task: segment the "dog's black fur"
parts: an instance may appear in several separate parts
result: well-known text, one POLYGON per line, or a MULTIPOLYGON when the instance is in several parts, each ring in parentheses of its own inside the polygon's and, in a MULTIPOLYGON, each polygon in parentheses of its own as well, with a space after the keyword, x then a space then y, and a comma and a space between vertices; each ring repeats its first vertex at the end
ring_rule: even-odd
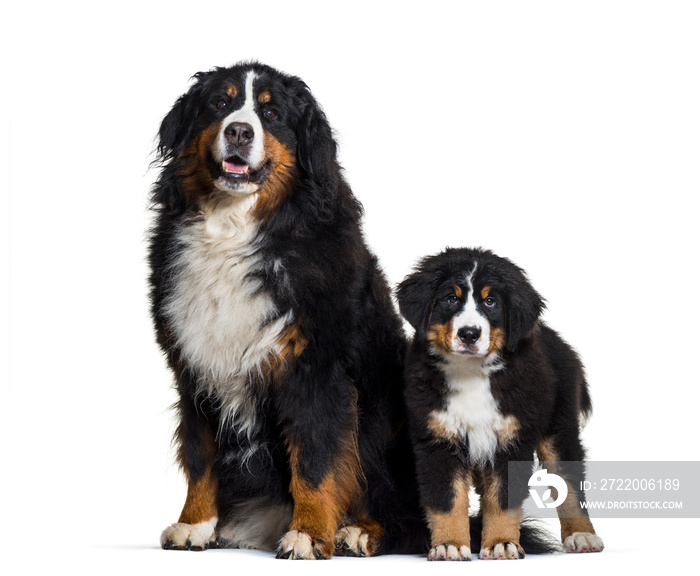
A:
POLYGON ((188 496, 179 522, 162 534, 163 548, 203 549, 214 545, 271 548, 281 539, 279 557, 328 558, 332 553, 365 554, 418 550, 425 534, 419 523, 410 449, 405 430, 401 392, 405 340, 385 279, 360 230, 362 209, 343 177, 336 155, 337 147, 326 117, 304 82, 260 63, 244 63, 197 74, 189 91, 180 97, 162 122, 158 148, 162 169, 151 194, 156 218, 150 239, 151 301, 157 337, 174 375, 179 395, 177 441, 179 462, 188 480, 188 496), (236 323, 258 305, 267 307, 253 327, 259 334, 250 345, 265 350, 248 371, 239 375, 237 364, 215 370, 207 342, 197 354, 188 351, 188 333, 207 323, 193 317, 200 309, 182 304, 192 298, 200 308, 223 306, 215 297, 228 294, 227 276, 244 267, 247 272, 238 279, 246 294, 211 317, 229 319, 225 336, 235 346, 238 333, 251 328, 236 323), (206 266, 212 245, 223 251, 239 227, 250 237, 220 260, 227 270, 197 273, 184 281, 187 266, 206 266), (357 543, 341 534, 334 543, 336 527, 355 524, 367 538, 357 543), (238 133, 225 123, 231 112, 248 109, 238 133), (247 165, 257 138, 265 149, 262 165, 247 165), (265 344, 265 330, 278 325, 273 342, 265 344))
MULTIPOLYGON (((465 512, 458 509, 460 496, 472 485, 480 492, 484 525, 480 556, 486 558, 502 556, 513 558, 524 556, 517 525, 506 515, 509 507, 517 509, 527 495, 527 483, 513 486, 508 495, 508 461, 532 461, 536 451, 541 461, 583 462, 585 455, 580 438, 579 417, 589 415, 592 406, 581 361, 575 351, 539 318, 545 303, 529 282, 523 271, 509 260, 482 249, 449 249, 420 261, 414 272, 398 286, 397 294, 401 312, 415 329, 406 364, 406 398, 415 453, 421 501, 432 529, 431 558, 460 557, 459 548, 470 545, 468 528, 461 520, 465 512)), ((603 549, 586 514, 568 504, 559 508, 565 549, 572 551, 603 549)), ((579 499, 585 498, 580 489, 584 469, 582 464, 559 470, 569 484, 569 491, 579 499)))

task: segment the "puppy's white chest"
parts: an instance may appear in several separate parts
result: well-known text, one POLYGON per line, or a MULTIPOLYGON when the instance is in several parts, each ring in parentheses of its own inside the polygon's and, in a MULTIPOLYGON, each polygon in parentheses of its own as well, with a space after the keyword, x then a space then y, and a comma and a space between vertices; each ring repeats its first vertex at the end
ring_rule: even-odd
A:
POLYGON ((446 401, 445 410, 433 412, 433 423, 441 429, 445 435, 456 440, 467 438, 471 464, 484 465, 492 461, 499 442, 499 437, 508 425, 508 419, 504 418, 491 391, 489 370, 484 371, 477 362, 470 362, 466 360, 448 362, 445 366, 445 374, 449 392, 446 401))

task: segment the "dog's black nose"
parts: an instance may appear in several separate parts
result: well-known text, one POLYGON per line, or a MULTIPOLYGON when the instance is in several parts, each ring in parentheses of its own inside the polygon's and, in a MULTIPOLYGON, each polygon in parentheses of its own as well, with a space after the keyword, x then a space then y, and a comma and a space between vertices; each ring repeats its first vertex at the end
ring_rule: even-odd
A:
POLYGON ((474 326, 466 326, 468 327, 463 327, 458 330, 457 335, 461 342, 467 345, 476 343, 480 339, 481 333, 481 328, 474 326))
POLYGON ((238 122, 233 122, 227 126, 224 132, 224 135, 229 142, 236 146, 245 146, 250 144, 254 137, 254 129, 250 124, 238 122))

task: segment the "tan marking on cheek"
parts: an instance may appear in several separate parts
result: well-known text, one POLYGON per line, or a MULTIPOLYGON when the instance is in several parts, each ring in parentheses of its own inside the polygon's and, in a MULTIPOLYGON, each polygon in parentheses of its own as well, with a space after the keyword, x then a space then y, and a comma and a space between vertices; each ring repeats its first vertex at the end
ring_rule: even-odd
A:
POLYGON ((237 88, 233 85, 229 84, 226 89, 226 92, 232 99, 237 97, 238 92, 237 88))
POLYGON ((485 286, 481 291, 481 295, 482 299, 486 299, 489 296, 491 288, 490 286, 485 286))
POLYGON ((260 218, 268 218, 275 210, 283 202, 290 192, 292 182, 296 176, 296 159, 293 152, 269 133, 265 132, 263 138, 266 160, 270 165, 267 180, 258 192, 258 198, 253 212, 260 218))
POLYGON ((504 447, 509 445, 517 438, 520 427, 516 418, 510 415, 503 419, 502 425, 498 431, 498 442, 500 446, 504 447))
POLYGON ((258 96, 258 102, 262 104, 265 104, 270 102, 272 98, 271 93, 267 90, 263 90, 258 96))
POLYGON ((470 484, 469 474, 459 474, 452 484, 453 496, 453 504, 450 511, 442 512, 426 509, 426 516, 431 535, 431 546, 435 547, 442 544, 449 544, 459 548, 463 546, 470 547, 469 515, 468 516, 469 502, 468 496, 470 484))
POLYGON ((212 179, 207 164, 207 159, 212 150, 218 136, 220 125, 217 123, 206 128, 194 136, 189 147, 181 156, 182 162, 179 172, 182 184, 182 189, 189 205, 201 208, 205 199, 214 188, 212 179))
POLYGON ((490 332, 489 341, 489 346, 487 354, 495 353, 499 353, 505 346, 506 340, 506 334, 504 329, 500 328, 492 328, 490 332))
POLYGON ((452 351, 452 319, 444 324, 435 324, 430 326, 426 335, 428 342, 434 347, 439 350, 449 353, 452 351))

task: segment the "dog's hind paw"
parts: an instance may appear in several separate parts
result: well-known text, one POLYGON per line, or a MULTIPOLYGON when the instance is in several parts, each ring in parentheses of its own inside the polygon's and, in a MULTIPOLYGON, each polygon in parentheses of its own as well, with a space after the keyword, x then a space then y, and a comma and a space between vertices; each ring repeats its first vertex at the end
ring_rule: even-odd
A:
POLYGON ((378 544, 369 532, 358 526, 350 525, 342 528, 337 531, 335 535, 335 555, 341 555, 359 557, 364 557, 371 556, 376 552, 378 544))

